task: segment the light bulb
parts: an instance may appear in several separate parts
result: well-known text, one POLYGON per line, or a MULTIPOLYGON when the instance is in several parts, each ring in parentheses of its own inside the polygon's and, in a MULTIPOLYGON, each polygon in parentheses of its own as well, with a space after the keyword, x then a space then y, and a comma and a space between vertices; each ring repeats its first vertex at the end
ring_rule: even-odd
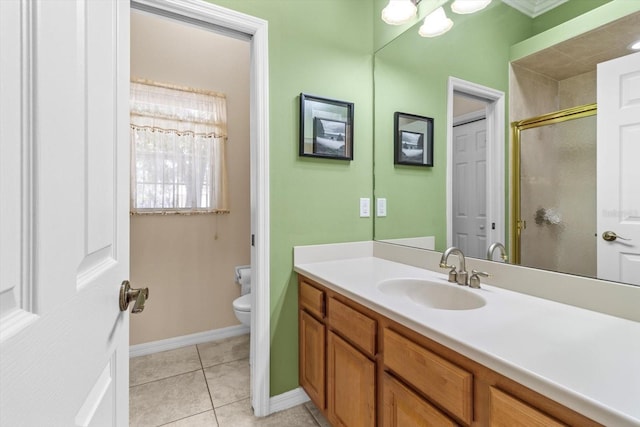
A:
POLYGON ((491 0, 455 0, 451 6, 451 10, 455 13, 460 14, 467 14, 474 13, 478 11, 483 9, 491 3, 491 0))
POLYGON ((425 17, 424 22, 419 30, 419 35, 423 37, 435 37, 443 34, 450 30, 453 25, 452 20, 447 17, 442 7, 440 7, 425 17))
POLYGON ((387 6, 382 11, 381 17, 384 22, 391 25, 400 25, 405 23, 412 19, 417 14, 417 8, 412 0, 390 0, 387 6))

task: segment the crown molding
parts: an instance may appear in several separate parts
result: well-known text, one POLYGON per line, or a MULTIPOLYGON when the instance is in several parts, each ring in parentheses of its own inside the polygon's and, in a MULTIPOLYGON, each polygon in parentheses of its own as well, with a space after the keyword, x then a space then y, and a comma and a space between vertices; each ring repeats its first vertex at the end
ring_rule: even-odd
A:
POLYGON ((556 7, 568 1, 569 0, 501 0, 506 4, 516 9, 526 15, 532 18, 535 18, 556 7))

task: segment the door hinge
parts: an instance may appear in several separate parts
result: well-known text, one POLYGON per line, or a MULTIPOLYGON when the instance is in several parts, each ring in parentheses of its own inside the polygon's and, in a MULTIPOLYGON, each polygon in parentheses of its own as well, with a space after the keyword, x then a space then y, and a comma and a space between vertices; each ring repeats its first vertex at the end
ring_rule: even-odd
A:
POLYGON ((251 236, 251 246, 255 246, 255 236, 253 233, 251 236))

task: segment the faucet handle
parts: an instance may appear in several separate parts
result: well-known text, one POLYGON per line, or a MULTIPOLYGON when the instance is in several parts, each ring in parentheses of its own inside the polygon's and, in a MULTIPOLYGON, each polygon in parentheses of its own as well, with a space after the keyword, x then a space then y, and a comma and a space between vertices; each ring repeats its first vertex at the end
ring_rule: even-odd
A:
POLYGON ((456 267, 451 265, 446 264, 445 262, 441 262, 439 266, 441 267, 439 268, 449 268, 450 270, 448 276, 448 281, 452 283, 456 283, 457 281, 457 274, 456 267))
POLYGON ((480 288, 480 276, 484 277, 488 277, 492 276, 489 273, 475 270, 476 269, 472 269, 472 274, 470 278, 469 279, 469 287, 474 288, 480 288))

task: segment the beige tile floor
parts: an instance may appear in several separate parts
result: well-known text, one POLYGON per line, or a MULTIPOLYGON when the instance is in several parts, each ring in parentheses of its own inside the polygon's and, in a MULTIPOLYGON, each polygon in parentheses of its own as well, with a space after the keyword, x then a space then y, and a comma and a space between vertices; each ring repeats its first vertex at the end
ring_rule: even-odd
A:
POLYGON ((242 427, 246 426, 311 427, 329 427, 330 425, 312 404, 308 403, 262 418, 254 417, 250 406, 249 335, 244 335, 219 341, 196 345, 130 359, 130 427, 155 427, 160 426, 183 427, 242 427))

